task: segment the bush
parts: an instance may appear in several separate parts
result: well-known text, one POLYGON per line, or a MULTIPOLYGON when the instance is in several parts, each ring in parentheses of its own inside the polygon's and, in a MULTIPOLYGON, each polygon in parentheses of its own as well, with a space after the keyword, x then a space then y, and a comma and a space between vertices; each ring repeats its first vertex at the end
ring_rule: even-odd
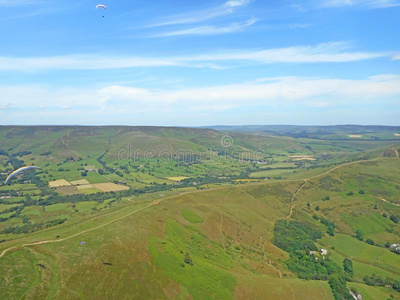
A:
POLYGON ((347 193, 347 196, 352 196, 355 194, 353 193, 355 192, 351 191, 347 193))
POLYGON ((316 211, 319 211, 320 209, 319 205, 318 207, 317 205, 315 208, 316 211))
POLYGON ((353 276, 353 272, 354 274, 353 268, 353 264, 351 260, 347 258, 345 258, 343 262, 344 271, 350 275, 352 278, 353 276))
POLYGON ((359 190, 359 194, 365 194, 365 191, 363 190, 359 190))
POLYGON ((191 257, 189 252, 186 252, 184 260, 185 263, 191 266, 192 266, 194 265, 191 257))
POLYGON ((395 280, 392 286, 394 290, 397 290, 395 291, 400 292, 400 281, 396 280, 395 280))
POLYGON ((375 245, 374 241, 372 239, 368 238, 366 241, 366 243, 370 244, 371 245, 375 245))
POLYGON ((399 222, 399 218, 395 215, 391 215, 390 217, 390 221, 391 219, 394 223, 398 224, 399 222))
POLYGON ((356 238, 361 241, 363 241, 364 237, 362 230, 358 229, 357 228, 356 234, 356 238))
POLYGON ((333 227, 328 227, 327 232, 330 236, 334 236, 335 235, 335 231, 333 227))

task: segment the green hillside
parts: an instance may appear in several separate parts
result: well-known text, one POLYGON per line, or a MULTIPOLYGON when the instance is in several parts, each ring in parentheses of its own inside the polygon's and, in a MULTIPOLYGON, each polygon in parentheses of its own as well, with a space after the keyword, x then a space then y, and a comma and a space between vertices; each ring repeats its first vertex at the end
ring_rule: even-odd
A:
POLYGON ((349 289, 367 299, 400 299, 400 256, 387 247, 392 244, 400 244, 400 157, 400 144, 391 139, 368 139, 357 142, 330 138, 296 137, 275 132, 174 128, 132 127, 0 127, 0 170, 2 182, 12 170, 23 165, 39 165, 42 170, 26 172, 0 188, 0 298, 15 299, 313 299, 350 299, 349 289), (327 249, 327 255, 321 255, 320 249, 327 249))

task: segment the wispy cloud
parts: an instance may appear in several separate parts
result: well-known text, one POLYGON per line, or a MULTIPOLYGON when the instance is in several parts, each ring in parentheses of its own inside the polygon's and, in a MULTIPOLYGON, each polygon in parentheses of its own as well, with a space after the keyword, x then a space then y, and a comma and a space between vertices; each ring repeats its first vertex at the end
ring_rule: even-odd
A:
POLYGON ((398 54, 392 57, 394 58, 391 59, 396 60, 400 60, 400 54, 398 54))
POLYGON ((172 31, 152 35, 149 37, 168 37, 172 36, 195 35, 215 35, 231 33, 239 32, 248 27, 256 23, 256 19, 253 18, 245 22, 239 23, 233 23, 227 26, 201 26, 187 29, 172 31))
POLYGON ((152 58, 148 57, 111 56, 89 55, 79 55, 44 57, 26 57, 22 58, 10 57, 0 57, 0 70, 7 71, 38 71, 61 70, 93 70, 118 69, 142 67, 171 67, 175 66, 197 68, 208 68, 229 67, 233 63, 255 64, 294 63, 338 63, 349 62, 372 59, 382 57, 390 57, 394 54, 390 52, 356 52, 350 51, 345 43, 326 43, 315 46, 303 46, 255 50, 226 51, 217 53, 211 53, 204 55, 181 56, 152 58))
MULTIPOLYGON (((0 87, 0 94, 11 103, 0 108, 0 116, 2 111, 7 110, 7 117, 18 111, 38 111, 46 110, 51 118, 52 111, 64 110, 73 113, 74 118, 84 120, 83 116, 89 114, 96 115, 103 112, 107 115, 107 120, 119 120, 119 114, 136 114, 147 113, 151 115, 158 111, 163 111, 163 115, 184 113, 189 115, 200 112, 209 113, 213 111, 223 111, 242 108, 251 109, 257 109, 261 107, 273 107, 278 105, 283 109, 287 107, 344 107, 354 105, 361 107, 366 103, 381 103, 387 101, 395 101, 400 95, 400 75, 385 74, 356 80, 349 80, 333 78, 282 77, 276 78, 262 78, 252 82, 196 88, 183 88, 175 90, 160 90, 146 89, 130 86, 112 85, 101 88, 92 87, 77 89, 57 87, 50 88, 42 86, 26 86, 0 87)), ((63 122, 71 122, 68 115, 63 115, 63 122)))
POLYGON ((219 6, 201 10, 191 11, 167 17, 160 21, 149 25, 146 27, 158 27, 163 26, 176 25, 196 23, 214 18, 221 16, 232 14, 237 8, 245 6, 249 4, 253 0, 230 0, 219 6))
POLYGON ((354 52, 348 51, 348 47, 347 43, 338 42, 326 43, 315 46, 302 46, 270 49, 254 51, 244 51, 200 56, 195 59, 205 61, 211 60, 209 61, 251 61, 269 64, 274 63, 299 63, 346 62, 356 61, 376 58, 391 55, 388 53, 366 52, 354 52))
POLYGON ((35 17, 57 13, 63 11, 70 10, 74 9, 81 4, 75 3, 69 3, 62 1, 55 3, 50 1, 40 0, 0 0, 0 7, 5 7, 3 16, 0 16, 0 21, 15 20, 35 17))
POLYGON ((386 8, 391 7, 400 6, 400 3, 396 0, 324 0, 321 4, 322 7, 332 7, 353 6, 363 6, 369 8, 386 8))
POLYGON ((40 4, 43 2, 39 0, 0 0, 0 6, 9 7, 15 6, 32 5, 40 4))

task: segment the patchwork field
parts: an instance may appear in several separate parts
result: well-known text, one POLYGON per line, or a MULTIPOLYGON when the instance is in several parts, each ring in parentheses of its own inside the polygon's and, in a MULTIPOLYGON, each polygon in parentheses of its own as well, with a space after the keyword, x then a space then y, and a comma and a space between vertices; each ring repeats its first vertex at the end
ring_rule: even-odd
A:
POLYGON ((72 181, 70 182, 71 184, 76 186, 77 185, 88 185, 89 183, 86 179, 82 179, 80 180, 72 181))
POLYGON ((175 177, 168 177, 167 179, 174 181, 180 182, 181 181, 188 178, 189 177, 181 176, 177 176, 175 177))
POLYGON ((49 182, 49 186, 52 187, 56 188, 58 187, 69 186, 72 184, 70 183, 64 179, 60 179, 58 180, 57 180, 49 182))
POLYGON ((126 190, 129 190, 129 187, 112 183, 98 183, 92 185, 93 187, 100 190, 104 192, 114 192, 126 190))

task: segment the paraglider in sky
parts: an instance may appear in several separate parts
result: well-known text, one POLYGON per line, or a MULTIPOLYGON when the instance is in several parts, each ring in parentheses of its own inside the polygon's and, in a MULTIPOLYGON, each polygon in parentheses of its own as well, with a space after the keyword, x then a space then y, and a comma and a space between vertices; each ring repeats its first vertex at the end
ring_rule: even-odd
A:
POLYGON ((5 185, 16 175, 20 174, 22 172, 33 169, 41 169, 41 168, 34 166, 24 166, 26 167, 22 167, 12 172, 7 178, 4 183, 5 185))
POLYGON ((105 5, 101 4, 100 4, 96 6, 96 9, 100 8, 104 8, 102 9, 107 10, 107 7, 105 5))
MULTIPOLYGON (((106 6, 102 4, 98 4, 96 7, 96 10, 100 8, 104 10, 107 10, 107 7, 106 6)), ((104 14, 103 17, 104 19, 104 14)))

